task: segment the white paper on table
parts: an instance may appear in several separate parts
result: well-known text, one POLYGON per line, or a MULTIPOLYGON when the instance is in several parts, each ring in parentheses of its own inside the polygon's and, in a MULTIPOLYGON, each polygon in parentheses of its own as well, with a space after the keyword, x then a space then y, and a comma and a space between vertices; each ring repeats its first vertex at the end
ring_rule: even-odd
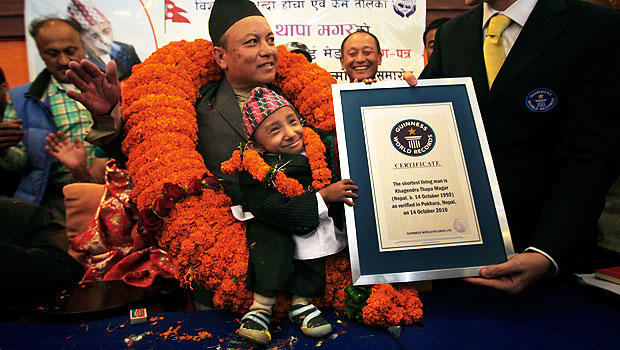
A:
POLYGON ((613 292, 614 293, 620 295, 620 285, 610 282, 596 278, 594 273, 589 274, 574 274, 579 278, 585 283, 592 286, 613 292))

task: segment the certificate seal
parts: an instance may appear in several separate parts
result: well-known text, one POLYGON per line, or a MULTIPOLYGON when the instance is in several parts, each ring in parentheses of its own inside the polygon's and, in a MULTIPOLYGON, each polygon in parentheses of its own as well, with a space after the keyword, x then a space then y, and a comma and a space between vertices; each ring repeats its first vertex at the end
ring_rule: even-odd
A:
POLYGON ((465 220, 461 218, 456 218, 453 223, 453 227, 456 231, 461 233, 466 231, 467 229, 467 224, 465 220))
POLYGON ((545 88, 539 88, 533 90, 527 94, 526 99, 526 105, 531 111, 538 112, 546 112, 554 108, 557 103, 557 95, 552 90, 545 88))
POLYGON ((401 153, 410 156, 421 156, 430 152, 434 147, 436 140, 435 133, 429 125, 421 121, 411 119, 398 122, 393 128, 390 135, 391 141, 395 149, 396 149, 401 153))

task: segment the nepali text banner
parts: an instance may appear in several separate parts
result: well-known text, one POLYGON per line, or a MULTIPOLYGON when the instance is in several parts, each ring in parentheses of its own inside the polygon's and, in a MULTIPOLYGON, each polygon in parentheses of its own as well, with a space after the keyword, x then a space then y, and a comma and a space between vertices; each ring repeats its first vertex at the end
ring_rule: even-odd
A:
MULTIPOLYGON (((412 71, 417 77, 423 68, 423 46, 422 35, 424 30, 426 7, 425 0, 273 0, 269 1, 254 1, 259 9, 267 19, 275 35, 277 46, 292 41, 304 43, 309 49, 316 63, 330 72, 339 80, 346 80, 340 62, 340 46, 343 39, 349 34, 359 29, 365 29, 376 35, 380 41, 383 57, 378 76, 380 80, 397 78, 403 71, 412 71)), ((68 17, 70 5, 84 4, 85 13, 92 12, 102 16, 111 22, 114 41, 133 46, 138 56, 143 60, 155 50, 172 41, 208 38, 208 21, 214 0, 91 0, 25 0, 25 21, 27 26, 33 19, 51 16, 68 17)), ((44 67, 32 38, 28 36, 27 43, 30 78, 34 78, 44 67)))

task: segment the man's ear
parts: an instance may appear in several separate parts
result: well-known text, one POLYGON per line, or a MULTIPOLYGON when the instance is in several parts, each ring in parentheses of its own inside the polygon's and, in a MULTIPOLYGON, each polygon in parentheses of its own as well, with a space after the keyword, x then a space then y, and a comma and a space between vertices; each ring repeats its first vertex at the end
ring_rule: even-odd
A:
POLYGON ((262 153, 265 151, 264 147, 253 140, 251 140, 246 144, 245 149, 254 150, 260 153, 262 153))
POLYGON ((223 48, 218 46, 214 46, 212 53, 214 59, 221 69, 225 70, 227 67, 226 59, 225 56, 225 52, 223 48))
POLYGON ((379 55, 378 64, 379 67, 381 65, 382 61, 382 56, 380 51, 379 55))
POLYGON ((342 55, 340 59, 341 67, 343 70, 346 70, 344 63, 344 60, 342 55))

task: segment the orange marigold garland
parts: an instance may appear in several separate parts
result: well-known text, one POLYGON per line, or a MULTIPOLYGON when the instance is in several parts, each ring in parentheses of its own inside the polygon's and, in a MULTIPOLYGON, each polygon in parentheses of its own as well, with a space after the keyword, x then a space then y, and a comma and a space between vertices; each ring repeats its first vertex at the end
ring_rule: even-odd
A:
POLYGON ((383 326, 390 326, 398 324, 411 324, 416 321, 420 321, 422 317, 422 304, 417 295, 417 291, 407 288, 407 283, 396 287, 389 284, 378 284, 372 287, 372 292, 366 302, 367 304, 363 309, 363 318, 366 323, 383 326))
MULTIPOLYGON (((156 51, 142 63, 134 67, 132 75, 125 83, 123 89, 123 103, 126 136, 122 148, 128 156, 127 166, 135 185, 131 195, 136 201, 140 214, 141 232, 152 238, 169 253, 175 268, 175 277, 185 285, 198 282, 214 292, 213 302, 216 307, 227 308, 237 312, 245 312, 251 303, 251 293, 244 288, 248 256, 245 237, 245 224, 234 219, 229 210, 231 203, 218 180, 207 171, 200 155, 196 150, 197 126, 194 106, 200 86, 219 81, 224 75, 213 59, 211 42, 200 39, 192 42, 182 41, 172 42, 156 51)), ((330 85, 336 82, 330 74, 315 64, 309 64, 302 55, 290 53, 280 45, 277 74, 274 82, 310 125, 329 131, 334 131, 333 105, 330 85)), ((414 289, 405 284, 394 288, 388 285, 375 285, 364 313, 364 322, 371 325, 411 324, 421 312, 421 304, 414 289), (414 309, 403 313, 404 308, 414 309)), ((332 306, 339 310, 344 309, 347 296, 344 289, 352 282, 347 252, 343 252, 326 259, 326 296, 314 302, 320 306, 332 306)), ((315 176, 313 186, 317 190, 329 184, 332 172, 325 166, 324 147, 316 133, 307 133, 309 149, 320 144, 321 150, 307 152, 315 176)), ((240 150, 223 166, 231 171, 239 171, 244 166, 240 150)), ((274 311, 283 315, 288 306, 287 298, 279 298, 274 311)), ((276 175, 275 182, 286 181, 281 175, 276 175)), ((298 193, 297 188, 289 193, 298 193)))
MULTIPOLYGON (((268 165, 263 159, 257 151, 248 149, 234 151, 231 159, 222 163, 221 169, 224 173, 231 174, 237 173, 238 171, 245 170, 251 174, 253 178, 259 181, 270 184, 281 193, 289 197, 297 196, 303 194, 305 191, 302 185, 295 179, 288 178, 281 169, 286 165, 268 165)), ((326 149, 317 133, 310 128, 304 126, 304 144, 306 155, 309 160, 313 180, 312 185, 312 190, 317 191, 325 187, 330 184, 332 175, 327 166, 325 155, 326 149)))

